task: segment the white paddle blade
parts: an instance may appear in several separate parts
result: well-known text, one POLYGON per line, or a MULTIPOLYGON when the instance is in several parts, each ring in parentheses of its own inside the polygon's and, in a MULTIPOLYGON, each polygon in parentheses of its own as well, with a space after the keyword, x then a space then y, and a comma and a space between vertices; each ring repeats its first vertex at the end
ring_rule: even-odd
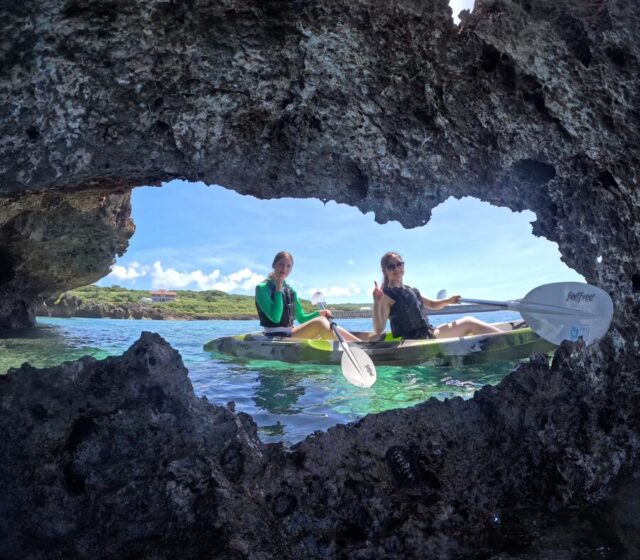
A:
POLYGON ((366 388, 370 387, 376 382, 377 374, 375 367, 371 359, 364 350, 356 346, 350 346, 345 344, 341 360, 341 366, 344 377, 352 384, 359 387, 366 388))
POLYGON ((324 295, 319 290, 312 295, 311 300, 312 304, 316 306, 321 305, 322 307, 325 303, 324 295))
POLYGON ((519 311, 529 326, 543 338, 555 344, 559 344, 564 340, 576 341, 581 337, 588 347, 600 340, 608 330, 613 316, 613 303, 610 297, 604 290, 588 284, 575 282, 562 282, 543 285, 533 289, 523 299, 519 311))

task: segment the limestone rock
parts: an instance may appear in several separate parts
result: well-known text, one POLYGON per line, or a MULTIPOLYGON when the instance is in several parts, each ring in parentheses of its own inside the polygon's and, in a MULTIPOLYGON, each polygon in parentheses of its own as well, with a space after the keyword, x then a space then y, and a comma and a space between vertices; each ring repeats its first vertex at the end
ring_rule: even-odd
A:
MULTIPOLYGON (((235 545, 254 530, 247 518, 260 515, 243 486, 243 480, 251 479, 266 463, 253 420, 229 407, 212 406, 203 398, 196 398, 179 354, 157 335, 146 333, 120 358, 110 358, 100 362, 88 357, 50 370, 36 370, 26 365, 0 378, 0 415, 2 431, 0 478, 2 482, 2 515, 0 521, 0 558, 107 558, 128 557, 199 558, 227 550, 232 558, 235 545)), ((259 536, 250 539, 263 547, 259 536)))
POLYGON ((522 364, 497 387, 486 386, 470 400, 429 401, 418 407, 371 415, 354 424, 315 434, 286 453, 280 444, 261 444, 254 422, 246 415, 196 397, 178 354, 157 335, 146 333, 123 356, 99 361, 89 358, 40 371, 26 365, 0 378, 0 399, 2 515, 0 519, 0 557, 43 558, 303 558, 436 558, 489 557, 510 551, 514 558, 538 558, 537 553, 552 549, 568 558, 589 557, 606 548, 613 558, 634 558, 640 553, 636 496, 640 490, 632 474, 640 446, 639 400, 633 376, 617 380, 613 372, 598 368, 580 346, 568 343, 559 348, 551 367, 542 355, 522 364))
POLYGON ((0 208, 0 328, 24 327, 34 325, 36 302, 63 291, 69 286, 87 285, 107 275, 116 255, 123 255, 135 228, 130 217, 130 192, 123 193, 88 190, 65 194, 55 191, 8 197, 2 200, 0 208))
MULTIPOLYGON (((556 1, 478 0, 474 13, 465 15, 461 28, 453 24, 447 0, 303 2, 212 2, 133 1, 117 8, 104 0, 31 0, 3 7, 0 89, 0 194, 7 201, 33 193, 52 192, 62 199, 87 189, 117 192, 178 177, 218 184, 263 198, 287 196, 328 198, 374 211, 379 221, 395 219, 410 227, 425 224, 433 207, 449 197, 470 195, 517 210, 528 208, 537 213, 534 232, 558 243, 566 263, 616 296, 617 308, 638 312, 640 235, 637 228, 638 109, 639 17, 637 4, 626 0, 556 1)), ((131 231, 113 243, 114 232, 97 231, 95 244, 104 247, 88 269, 48 275, 51 285, 70 288, 104 274, 131 231)), ((0 221, 2 263, 21 263, 37 243, 27 232, 15 234, 6 224, 18 215, 11 209, 0 221)), ((1 297, 29 307, 40 288, 36 262, 16 272, 15 285, 1 297)), ((42 239, 57 245, 62 241, 53 234, 42 239)))

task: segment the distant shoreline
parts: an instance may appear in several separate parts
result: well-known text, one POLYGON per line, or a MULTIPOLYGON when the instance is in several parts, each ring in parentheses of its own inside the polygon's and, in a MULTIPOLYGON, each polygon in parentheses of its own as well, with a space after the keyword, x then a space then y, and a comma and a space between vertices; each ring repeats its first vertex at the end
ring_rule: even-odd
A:
POLYGON ((39 310, 36 316, 37 319, 56 318, 68 319, 73 318, 98 319, 113 319, 139 321, 160 320, 168 320, 208 321, 219 320, 223 321, 240 320, 258 320, 258 316, 244 315, 221 316, 177 315, 173 314, 161 315, 154 313, 150 316, 143 315, 141 316, 123 316, 119 313, 115 313, 111 315, 106 314, 96 315, 85 313, 70 314, 52 313, 48 314, 39 310))
MULTIPOLYGON (((104 288, 92 285, 67 292, 58 297, 43 301, 36 310, 36 317, 69 318, 100 318, 146 320, 258 320, 254 296, 229 294, 218 290, 200 291, 179 290, 171 293, 173 301, 151 302, 151 292, 142 290, 130 290, 116 286, 108 288, 104 288)), ((363 308, 363 304, 339 304, 331 307, 336 317, 353 316, 371 316, 363 308)), ((304 309, 308 312, 316 309, 309 301, 301 300, 304 309)))

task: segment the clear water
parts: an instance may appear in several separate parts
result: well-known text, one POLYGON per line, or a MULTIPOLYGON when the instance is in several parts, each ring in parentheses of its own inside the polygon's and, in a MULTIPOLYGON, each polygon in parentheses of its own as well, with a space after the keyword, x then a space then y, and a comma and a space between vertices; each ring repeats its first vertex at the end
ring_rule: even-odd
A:
MULTIPOLYGON (((87 355, 100 359, 113 355, 120 355, 139 338, 141 331, 157 332, 179 351, 190 375, 196 394, 205 395, 213 403, 224 404, 234 400, 237 410, 251 414, 258 425, 261 437, 264 442, 282 441, 289 444, 299 441, 315 431, 356 420, 365 414, 414 405, 432 397, 443 399, 457 396, 468 398, 483 385, 498 383, 512 368, 514 363, 499 363, 480 366, 443 368, 427 367, 378 367, 378 381, 371 389, 353 387, 343 377, 339 366, 296 365, 263 361, 240 362, 215 356, 202 349, 207 341, 222 336, 260 330, 257 321, 145 321, 105 319, 68 319, 38 318, 39 327, 22 333, 0 336, 0 374, 25 362, 37 367, 49 367, 87 355)), ((369 319, 343 319, 339 324, 350 330, 369 330, 371 323, 369 319)), ((490 322, 512 320, 519 316, 511 312, 483 313, 482 319, 490 322)), ((451 320, 451 316, 432 317, 435 325, 451 320)))

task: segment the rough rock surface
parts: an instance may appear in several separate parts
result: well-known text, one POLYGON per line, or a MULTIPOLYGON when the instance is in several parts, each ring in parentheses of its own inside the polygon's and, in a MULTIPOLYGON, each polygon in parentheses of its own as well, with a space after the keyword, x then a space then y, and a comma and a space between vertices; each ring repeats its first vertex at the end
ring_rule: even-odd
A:
POLYGON ((538 558, 547 549, 565 557, 636 558, 640 552, 639 483, 628 473, 640 445, 640 394, 631 376, 622 387, 612 372, 600 369, 579 347, 568 342, 558 350, 551 367, 542 356, 522 364, 497 387, 486 386, 470 400, 429 401, 418 407, 369 416, 353 425, 315 434, 286 453, 281 444, 261 444, 251 417, 196 397, 178 353, 157 335, 146 333, 122 357, 97 361, 90 358, 39 371, 26 365, 0 378, 0 428, 2 432, 0 551, 1 558, 359 558, 490 558, 499 552, 502 558, 538 558))
POLYGON ((170 361, 148 340, 136 348, 162 365, 142 366, 133 349, 122 361, 83 362, 42 373, 23 368, 2 380, 3 455, 14 459, 2 463, 1 524, 5 556, 24 546, 32 553, 100 557, 100 544, 114 556, 170 557, 177 549, 194 558, 203 553, 230 558, 385 557, 577 558, 605 554, 638 558, 639 333, 640 295, 639 151, 640 139, 640 7, 628 0, 480 0, 455 28, 445 0, 301 2, 233 0, 222 2, 31 0, 0 5, 0 325, 17 326, 32 323, 35 299, 103 276, 131 233, 127 190, 177 177, 224 185, 259 197, 310 196, 344 202, 411 226, 427 222, 432 208, 450 196, 472 195, 495 204, 536 211, 535 233, 557 242, 567 264, 613 295, 616 312, 609 335, 589 357, 564 346, 551 369, 539 362, 523 366, 497 388, 483 388, 472 401, 429 402, 413 409, 386 413, 309 438, 290 454, 247 437, 228 457, 221 449, 235 442, 251 423, 193 399, 180 366, 171 382, 170 361), (184 412, 154 413, 155 392, 124 386, 163 367, 167 395, 182 374, 184 412), (233 465, 242 459, 249 468, 234 481, 219 475, 218 454, 233 465), (95 459, 105 447, 120 462, 113 487, 110 467, 95 459), (158 457, 176 457, 190 465, 172 475, 158 457), (243 425, 216 441, 214 419, 223 415, 222 425, 243 425), (24 519, 25 534, 9 531, 8 522, 24 519), (171 414, 194 428, 172 429, 171 414), (83 403, 74 388, 85 383, 83 403), (156 472, 166 486, 153 486, 156 472), (49 508, 46 520, 35 506, 49 508))
POLYGON ((3 487, 0 526, 0 558, 112 558, 129 557, 197 558, 233 549, 233 541, 246 539, 258 546, 265 546, 259 526, 251 538, 245 534, 254 530, 247 519, 258 513, 240 478, 252 479, 265 461, 254 423, 247 415, 196 398, 179 354, 157 335, 147 333, 121 358, 111 358, 100 362, 88 357, 54 369, 36 370, 26 365, 0 378, 0 405, 3 436, 0 478, 3 487))
POLYGON ((92 318, 135 319, 150 319, 154 320, 173 319, 182 319, 181 314, 171 315, 162 310, 139 303, 121 303, 117 304, 85 302, 73 295, 64 294, 59 298, 47 300, 37 307, 37 316, 43 316, 65 318, 75 317, 92 318))
MULTIPOLYGON (((493 203, 537 212, 535 233, 557 242, 568 265, 616 295, 617 308, 638 314, 640 233, 636 218, 639 205, 638 187, 640 19, 637 3, 624 0, 481 0, 459 28, 454 26, 446 0, 292 2, 239 0, 228 2, 131 1, 117 7, 105 0, 33 0, 2 5, 0 63, 0 196, 23 198, 27 193, 129 188, 179 177, 219 184, 261 197, 302 196, 332 199, 374 211, 378 220, 396 219, 409 226, 425 224, 432 208, 450 196, 472 195, 493 203)), ((22 244, 8 243, 5 224, 29 210, 16 207, 0 219, 3 267, 20 277, 19 289, 5 291, 5 299, 30 303, 38 275, 36 264, 15 271, 35 243, 28 231, 18 234, 22 244)), ((86 281, 87 274, 52 279, 52 283, 72 287, 86 281)), ((115 251, 92 264, 97 278, 110 264, 115 251)))
POLYGON ((96 281, 107 274, 116 254, 123 255, 135 227, 130 217, 130 193, 119 194, 115 192, 89 190, 70 193, 55 191, 27 194, 0 199, 0 328, 18 328, 32 325, 35 321, 36 302, 50 295, 62 292, 70 285, 86 285, 96 281))

